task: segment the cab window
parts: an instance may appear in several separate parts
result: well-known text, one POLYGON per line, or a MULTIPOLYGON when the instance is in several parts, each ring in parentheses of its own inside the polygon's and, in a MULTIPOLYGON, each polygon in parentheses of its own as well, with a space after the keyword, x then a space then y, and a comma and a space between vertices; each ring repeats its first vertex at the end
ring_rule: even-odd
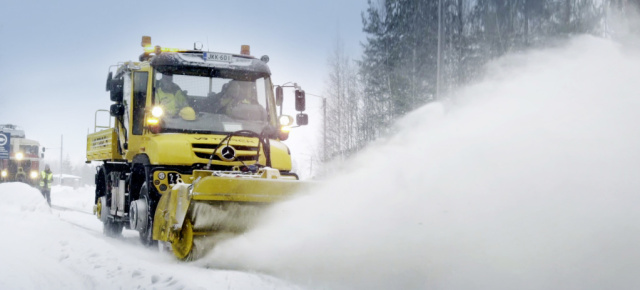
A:
POLYGON ((133 124, 132 133, 135 135, 140 135, 143 133, 145 109, 147 92, 148 76, 148 72, 134 72, 133 95, 133 124))

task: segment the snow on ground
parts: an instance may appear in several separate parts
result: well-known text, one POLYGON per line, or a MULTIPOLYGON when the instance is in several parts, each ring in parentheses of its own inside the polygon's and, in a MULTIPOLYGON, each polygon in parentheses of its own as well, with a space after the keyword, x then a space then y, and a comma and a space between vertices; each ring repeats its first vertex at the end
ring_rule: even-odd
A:
POLYGON ((296 289, 297 287, 284 281, 263 274, 196 267, 191 264, 178 262, 167 254, 142 247, 138 241, 137 232, 125 230, 122 239, 105 238, 102 233, 102 223, 91 214, 93 203, 93 187, 74 189, 70 187, 53 186, 51 199, 54 208, 50 208, 38 190, 22 183, 0 183, 0 226, 4 231, 3 238, 0 242, 0 289, 271 289, 296 289))

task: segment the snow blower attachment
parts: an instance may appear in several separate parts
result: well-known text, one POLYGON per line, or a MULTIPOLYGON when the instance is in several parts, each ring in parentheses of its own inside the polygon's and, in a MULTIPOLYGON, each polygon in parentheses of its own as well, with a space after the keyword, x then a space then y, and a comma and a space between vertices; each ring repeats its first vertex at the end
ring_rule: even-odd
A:
POLYGON ((189 260, 201 256, 217 242, 221 240, 244 232, 255 223, 262 209, 268 204, 285 198, 299 190, 302 183, 295 180, 288 179, 280 175, 278 170, 270 168, 262 168, 258 172, 246 174, 239 172, 194 171, 195 182, 191 185, 180 182, 174 186, 171 192, 162 196, 158 204, 154 220, 159 222, 154 224, 153 239, 170 242, 177 258, 189 260))
POLYGON ((108 74, 106 88, 113 104, 109 110, 100 110, 95 113, 106 112, 115 119, 115 125, 97 126, 87 138, 87 161, 102 161, 96 172, 96 190, 94 212, 104 224, 104 233, 109 236, 119 236, 124 228, 139 231, 142 244, 153 247, 158 241, 169 242, 176 257, 183 260, 192 260, 201 256, 219 241, 244 232, 257 222, 263 209, 270 204, 287 198, 306 186, 291 169, 291 153, 284 143, 292 127, 293 118, 282 114, 283 88, 294 87, 298 126, 307 124, 307 116, 304 112, 304 91, 297 86, 274 86, 271 82, 267 56, 257 59, 250 55, 249 46, 243 46, 240 54, 234 54, 167 48, 158 46, 152 47, 150 37, 143 37, 142 45, 145 49, 138 62, 124 62, 108 74))

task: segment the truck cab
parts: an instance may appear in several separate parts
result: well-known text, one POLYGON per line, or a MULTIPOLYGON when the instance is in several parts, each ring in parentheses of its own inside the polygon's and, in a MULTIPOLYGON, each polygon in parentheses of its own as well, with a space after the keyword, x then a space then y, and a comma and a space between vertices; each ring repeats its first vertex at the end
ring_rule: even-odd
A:
MULTIPOLYGON (((258 59, 250 55, 248 46, 243 46, 240 54, 221 53, 198 50, 182 50, 150 46, 150 39, 143 38, 144 53, 137 60, 120 63, 107 77, 106 90, 110 92, 111 106, 108 113, 115 119, 114 126, 103 127, 95 126, 94 132, 87 136, 87 162, 102 161, 97 168, 96 178, 95 213, 105 224, 105 233, 117 236, 123 227, 139 230, 144 244, 152 244, 152 227, 155 210, 162 195, 168 194, 176 184, 195 182, 194 171, 203 170, 226 172, 256 173, 261 167, 276 170, 281 179, 298 180, 297 175, 293 172, 289 148, 282 141, 286 140, 294 118, 282 114, 283 87, 272 84, 267 55, 258 59)), ((304 91, 295 85, 297 126, 307 125, 308 120, 304 110, 304 91)))
POLYGON ((26 138, 24 130, 17 126, 12 124, 0 124, 0 131, 6 138, 10 139, 10 154, 8 159, 0 160, 0 182, 21 182, 29 184, 37 187, 39 179, 39 171, 40 161, 42 156, 40 152, 40 145, 38 141, 26 138))

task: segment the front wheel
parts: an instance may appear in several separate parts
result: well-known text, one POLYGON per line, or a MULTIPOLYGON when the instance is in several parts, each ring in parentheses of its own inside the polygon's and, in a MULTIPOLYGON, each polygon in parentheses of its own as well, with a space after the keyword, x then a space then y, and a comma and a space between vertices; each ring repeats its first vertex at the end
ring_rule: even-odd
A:
POLYGON ((135 202, 139 202, 140 208, 146 207, 146 210, 137 210, 136 212, 140 214, 139 218, 144 219, 141 225, 138 229, 140 234, 140 240, 143 245, 150 247, 157 245, 157 241, 153 239, 152 233, 153 229, 153 215, 155 211, 153 209, 153 205, 150 198, 148 188, 146 182, 142 186, 140 192, 140 199, 135 202))

